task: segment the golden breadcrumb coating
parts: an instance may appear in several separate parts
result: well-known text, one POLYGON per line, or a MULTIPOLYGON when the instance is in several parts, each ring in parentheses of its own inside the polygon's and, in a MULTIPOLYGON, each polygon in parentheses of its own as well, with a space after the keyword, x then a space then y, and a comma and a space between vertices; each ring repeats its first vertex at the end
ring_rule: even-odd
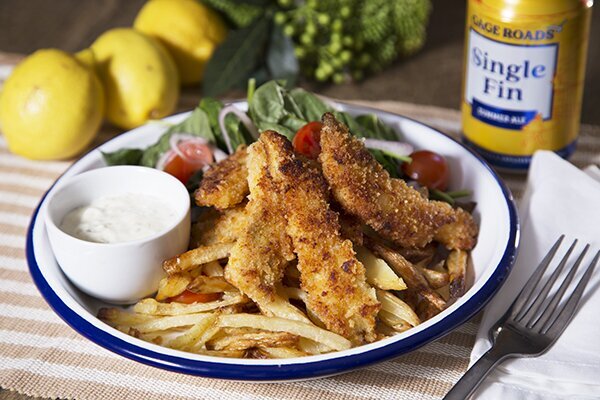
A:
POLYGON ((211 167, 204 175, 199 187, 196 191, 194 195, 197 205, 202 206, 213 206, 218 209, 224 209, 232 207, 242 202, 249 193, 247 177, 248 173, 246 166, 247 150, 246 146, 240 146, 235 153, 211 167))
POLYGON ((192 227, 190 246, 192 248, 220 243, 234 242, 240 234, 246 217, 245 208, 246 204, 242 203, 234 207, 219 211, 212 208, 204 212, 201 216, 199 221, 195 223, 192 227))
POLYGON ((340 235, 340 227, 337 213, 329 208, 328 185, 319 170, 295 155, 290 142, 284 137, 274 132, 264 132, 259 140, 266 145, 269 160, 270 174, 284 187, 287 225, 287 232, 291 237, 298 260, 298 268, 301 274, 301 288, 307 292, 307 308, 313 312, 328 329, 345 337, 356 344, 360 344, 376 340, 375 323, 380 304, 377 300, 375 290, 367 284, 364 266, 356 259, 351 241, 342 239, 340 235))
POLYGON ((478 231, 478 227, 470 213, 461 208, 454 209, 456 217, 456 221, 452 223, 442 226, 435 235, 434 239, 443 244, 449 249, 454 250, 471 250, 475 245, 477 241, 478 231))
POLYGON ((250 194, 239 236, 231 251, 225 271, 225 279, 254 301, 266 315, 272 315, 285 318, 308 321, 301 312, 278 294, 276 288, 282 278, 287 263, 295 258, 292 248, 292 243, 286 232, 286 222, 284 214, 283 194, 268 172, 269 158, 263 141, 259 140, 250 146, 247 151, 248 183, 250 194))
POLYGON ((391 178, 388 172, 373 158, 360 139, 350 135, 346 126, 336 120, 332 114, 326 113, 323 117, 323 127, 321 131, 321 152, 319 157, 324 175, 331 188, 335 198, 345 211, 355 216, 362 222, 372 227, 378 234, 402 247, 422 247, 431 242, 436 232, 441 226, 454 222, 456 217, 452 207, 448 204, 423 198, 420 193, 406 184, 403 180, 391 178))

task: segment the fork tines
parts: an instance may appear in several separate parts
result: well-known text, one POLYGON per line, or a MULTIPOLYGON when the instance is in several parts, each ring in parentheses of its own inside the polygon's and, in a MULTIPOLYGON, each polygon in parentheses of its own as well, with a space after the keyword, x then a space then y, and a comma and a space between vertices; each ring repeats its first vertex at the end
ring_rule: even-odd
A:
POLYGON ((575 276, 580 265, 588 252, 590 245, 586 245, 579 255, 577 259, 568 269, 566 276, 560 277, 577 244, 577 239, 575 239, 553 272, 542 285, 544 275, 563 242, 565 236, 561 235, 535 271, 521 291, 508 313, 508 319, 524 327, 540 334, 557 337, 565 327, 572 317, 587 285, 600 256, 600 251, 597 252, 594 258, 580 278, 575 287, 565 301, 561 304, 563 298, 575 276), (551 290, 558 281, 560 285, 553 295, 549 296, 551 290))

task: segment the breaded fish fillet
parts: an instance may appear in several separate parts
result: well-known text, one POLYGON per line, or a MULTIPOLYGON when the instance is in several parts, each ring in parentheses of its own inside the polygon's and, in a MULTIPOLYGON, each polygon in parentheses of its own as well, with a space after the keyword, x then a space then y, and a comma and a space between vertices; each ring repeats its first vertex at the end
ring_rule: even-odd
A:
POLYGON ((440 227, 455 222, 456 216, 450 205, 440 202, 427 200, 402 180, 391 178, 389 174, 373 157, 365 147, 361 140, 349 134, 347 127, 336 120, 332 114, 326 113, 323 117, 324 126, 321 131, 321 152, 319 157, 324 175, 331 188, 335 198, 345 211, 355 216, 362 222, 370 226, 383 237, 402 247, 423 247, 433 239, 434 235, 440 227))
POLYGON ((193 248, 220 243, 235 242, 241 231, 246 217, 245 208, 246 204, 242 203, 234 207, 219 211, 214 209, 210 209, 201 216, 199 221, 192 226, 190 247, 193 248))
POLYGON ((257 303, 261 310, 268 315, 308 322, 307 318, 295 307, 277 293, 276 287, 281 280, 287 263, 295 258, 291 240, 286 233, 286 224, 284 213, 283 195, 278 184, 274 182, 268 171, 269 158, 263 141, 259 140, 250 146, 247 153, 248 179, 250 194, 241 228, 236 242, 231 251, 225 271, 225 279, 257 303))
POLYGON ((471 250, 476 244, 478 232, 478 227, 470 213, 461 208, 454 209, 456 217, 456 221, 452 223, 442 226, 435 234, 435 240, 445 245, 448 249, 455 250, 471 250))
POLYGON ((199 187, 194 194, 197 205, 202 206, 213 206, 219 209, 224 209, 232 207, 242 202, 247 196, 249 191, 247 178, 248 172, 246 166, 247 150, 246 146, 240 146, 235 153, 211 167, 204 175, 199 187))
POLYGON ((337 213, 329 208, 328 199, 329 195, 327 183, 318 169, 294 155, 290 141, 277 133, 266 131, 259 140, 266 145, 271 176, 285 188, 285 199, 287 226, 287 231, 293 242, 294 249, 298 258, 298 268, 301 273, 301 286, 307 293, 307 306, 324 324, 328 329, 345 337, 356 344, 371 342, 376 339, 375 322, 380 306, 374 289, 367 284, 365 276, 365 267, 356 259, 351 241, 342 239, 340 235, 340 227, 337 213))

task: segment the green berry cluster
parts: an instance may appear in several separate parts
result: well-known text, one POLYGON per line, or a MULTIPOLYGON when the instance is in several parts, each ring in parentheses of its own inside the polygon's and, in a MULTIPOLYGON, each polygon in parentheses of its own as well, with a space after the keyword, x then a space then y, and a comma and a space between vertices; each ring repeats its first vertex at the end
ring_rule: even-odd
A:
POLYGON ((371 73, 378 72, 399 57, 409 55, 421 48, 425 40, 425 30, 431 6, 429 0, 309 0, 302 2, 291 0, 277 0, 279 9, 273 16, 274 22, 282 27, 285 34, 293 39, 296 54, 304 74, 319 81, 332 81, 337 84, 351 79, 358 80, 371 73))

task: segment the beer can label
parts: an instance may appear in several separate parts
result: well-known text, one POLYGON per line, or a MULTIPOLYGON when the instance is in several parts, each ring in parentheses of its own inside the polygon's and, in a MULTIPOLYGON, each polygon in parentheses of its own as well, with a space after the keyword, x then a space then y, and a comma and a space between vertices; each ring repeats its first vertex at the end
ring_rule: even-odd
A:
MULTIPOLYGON (((579 126, 586 50, 589 27, 589 8, 584 8, 578 0, 566 13, 549 10, 547 14, 543 13, 544 2, 539 3, 538 15, 517 16, 519 10, 511 9, 512 17, 508 19, 502 11, 503 0, 470 0, 467 15, 463 89, 462 116, 464 141, 473 146, 494 165, 514 170, 527 169, 532 154, 539 149, 552 150, 565 157, 574 151, 579 126)), ((569 0, 559 0, 566 5, 569 0)))
POLYGON ((538 116, 543 120, 552 119, 553 89, 553 80, 556 70, 556 63, 558 51, 558 44, 532 45, 522 45, 508 44, 490 39, 471 29, 469 35, 469 48, 467 66, 467 76, 466 99, 471 105, 471 116, 490 125, 507 129, 520 130, 538 116))

